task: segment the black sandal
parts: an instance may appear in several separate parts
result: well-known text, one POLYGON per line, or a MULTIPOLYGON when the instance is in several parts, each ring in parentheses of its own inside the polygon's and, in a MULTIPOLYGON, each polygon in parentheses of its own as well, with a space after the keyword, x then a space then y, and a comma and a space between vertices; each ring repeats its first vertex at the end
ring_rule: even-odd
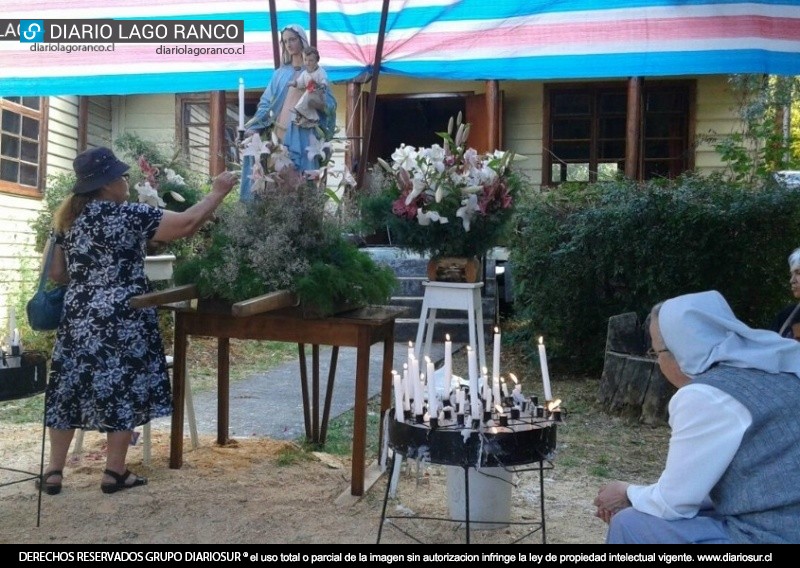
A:
POLYGON ((121 490, 146 485, 148 482, 147 478, 139 476, 126 469, 126 470, 122 475, 106 468, 103 473, 110 476, 117 480, 113 483, 101 483, 101 489, 104 494, 111 494, 121 490), (126 480, 132 475, 134 476, 134 482, 127 485, 126 480))
POLYGON ((63 478, 62 470, 52 470, 54 471, 47 472, 43 474, 42 479, 36 479, 35 485, 37 489, 44 490, 49 495, 56 495, 60 493, 62 489, 62 481, 56 482, 47 481, 54 476, 59 476, 63 478))

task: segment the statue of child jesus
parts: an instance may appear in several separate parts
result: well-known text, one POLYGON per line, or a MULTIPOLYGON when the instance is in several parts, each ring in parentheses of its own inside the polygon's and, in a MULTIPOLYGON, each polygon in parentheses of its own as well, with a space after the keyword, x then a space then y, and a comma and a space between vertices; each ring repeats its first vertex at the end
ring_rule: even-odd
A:
POLYGON ((319 110, 325 110, 324 90, 328 88, 327 74, 319 65, 319 53, 316 47, 310 46, 303 50, 304 64, 306 68, 300 75, 296 81, 292 81, 290 85, 304 91, 294 108, 294 121, 300 128, 312 128, 318 125, 320 120, 319 110))

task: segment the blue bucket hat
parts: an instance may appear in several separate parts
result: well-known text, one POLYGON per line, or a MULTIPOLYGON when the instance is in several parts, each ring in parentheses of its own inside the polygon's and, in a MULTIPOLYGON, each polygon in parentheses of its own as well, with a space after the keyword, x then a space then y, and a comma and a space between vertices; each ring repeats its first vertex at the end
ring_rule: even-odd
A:
POLYGON ((119 160, 110 149, 103 147, 98 147, 83 152, 76 157, 73 162, 73 168, 77 178, 72 190, 74 194, 83 194, 92 192, 121 177, 131 166, 119 160))

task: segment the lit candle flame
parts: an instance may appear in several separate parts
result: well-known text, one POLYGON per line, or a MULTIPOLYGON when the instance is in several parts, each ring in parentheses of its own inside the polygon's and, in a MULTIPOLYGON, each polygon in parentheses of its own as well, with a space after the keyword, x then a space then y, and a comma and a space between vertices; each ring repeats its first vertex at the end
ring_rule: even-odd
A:
POLYGON ((495 405, 495 408, 498 413, 498 414, 502 414, 503 412, 502 406, 499 405, 495 405))
POLYGON ((509 373, 509 376, 511 379, 515 384, 515 386, 519 382, 517 378, 513 373, 509 373))
POLYGON ((538 340, 539 344, 543 344, 543 336, 540 336, 538 340))
POLYGON ((554 410, 558 409, 561 403, 561 399, 555 399, 547 404, 547 407, 549 412, 553 412, 554 410))
POLYGON ((450 341, 450 335, 448 334, 446 334, 446 341, 450 341))

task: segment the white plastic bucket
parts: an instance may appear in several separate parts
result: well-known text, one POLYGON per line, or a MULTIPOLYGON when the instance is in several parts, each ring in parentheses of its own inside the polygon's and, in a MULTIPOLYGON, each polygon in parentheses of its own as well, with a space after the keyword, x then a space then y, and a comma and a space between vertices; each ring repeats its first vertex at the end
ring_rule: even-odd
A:
MULTIPOLYGON (((493 467, 477 470, 472 467, 468 469, 470 523, 477 523, 470 526, 470 530, 493 529, 506 527, 511 519, 512 473, 503 468, 493 467)), ((448 504, 451 520, 466 520, 465 472, 463 467, 453 466, 447 466, 447 482, 448 504)))

